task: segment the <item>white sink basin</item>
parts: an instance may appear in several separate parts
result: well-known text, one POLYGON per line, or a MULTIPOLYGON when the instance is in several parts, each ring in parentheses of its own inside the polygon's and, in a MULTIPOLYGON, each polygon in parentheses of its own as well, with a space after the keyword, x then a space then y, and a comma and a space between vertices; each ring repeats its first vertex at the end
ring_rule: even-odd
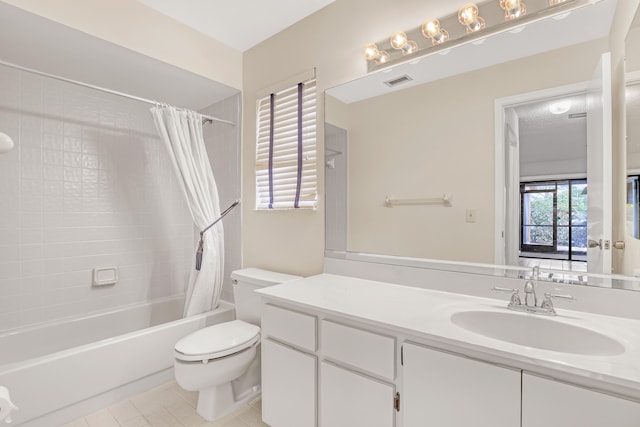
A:
POLYGON ((472 332, 488 337, 520 345, 559 352, 598 356, 611 356, 621 354, 625 351, 624 346, 617 341, 603 334, 590 329, 565 323, 536 315, 522 313, 490 311, 462 311, 454 313, 451 317, 452 322, 458 326, 472 332))

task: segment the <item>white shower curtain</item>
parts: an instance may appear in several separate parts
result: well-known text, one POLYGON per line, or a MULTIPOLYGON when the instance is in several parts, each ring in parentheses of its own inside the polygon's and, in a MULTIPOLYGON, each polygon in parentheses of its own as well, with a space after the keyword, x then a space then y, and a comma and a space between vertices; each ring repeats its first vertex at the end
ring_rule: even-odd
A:
MULTIPOLYGON (((179 110, 169 106, 158 106, 151 109, 156 127, 169 153, 178 181, 187 201, 194 222, 198 230, 202 230, 220 216, 219 198, 217 188, 204 143, 202 132, 202 116, 192 111, 179 110)), ((204 234, 204 248, 201 268, 198 272, 195 267, 195 254, 192 264, 186 295, 184 317, 212 310, 217 307, 223 280, 224 252, 224 241, 222 220, 204 234)))

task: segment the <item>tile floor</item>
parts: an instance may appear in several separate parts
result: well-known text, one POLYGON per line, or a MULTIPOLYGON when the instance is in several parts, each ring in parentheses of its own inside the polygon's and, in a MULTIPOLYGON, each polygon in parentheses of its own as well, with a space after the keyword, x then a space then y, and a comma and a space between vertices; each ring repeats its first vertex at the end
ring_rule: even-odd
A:
POLYGON ((269 427, 261 421, 261 400, 258 399, 240 408, 231 414, 217 421, 208 422, 199 416, 196 412, 197 393, 182 390, 175 382, 170 382, 76 420, 62 427, 207 427, 269 427))

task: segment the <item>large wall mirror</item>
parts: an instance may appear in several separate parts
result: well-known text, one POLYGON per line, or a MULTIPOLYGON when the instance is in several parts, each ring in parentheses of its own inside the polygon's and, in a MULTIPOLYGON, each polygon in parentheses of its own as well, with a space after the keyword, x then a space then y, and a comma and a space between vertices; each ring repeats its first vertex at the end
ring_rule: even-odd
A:
POLYGON ((373 253, 403 263, 418 259, 433 268, 473 270, 487 264, 487 271, 525 272, 535 264, 545 271, 543 278, 556 281, 631 289, 639 287, 632 274, 613 270, 625 249, 611 238, 615 208, 610 194, 612 165, 600 142, 593 143, 593 134, 603 135, 602 115, 611 119, 609 80, 598 84, 612 67, 602 62, 611 48, 610 32, 618 18, 616 0, 603 0, 558 16, 549 17, 520 29, 492 35, 480 43, 470 43, 389 68, 325 91, 326 234, 327 256, 346 257, 373 253), (605 231, 593 229, 604 222, 605 231))

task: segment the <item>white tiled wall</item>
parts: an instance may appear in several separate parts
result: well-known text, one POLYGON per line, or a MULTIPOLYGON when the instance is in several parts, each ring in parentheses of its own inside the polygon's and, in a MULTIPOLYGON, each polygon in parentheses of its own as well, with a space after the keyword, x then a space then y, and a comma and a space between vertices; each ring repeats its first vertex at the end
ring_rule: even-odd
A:
MULTIPOLYGON (((0 66, 0 131, 9 134, 17 144, 13 151, 0 155, 0 331, 26 325, 170 295, 183 293, 193 255, 194 237, 192 223, 188 210, 176 184, 165 148, 157 136, 149 111, 149 105, 0 66), (115 286, 92 287, 91 271, 94 267, 118 267, 119 281, 115 286)), ((226 179, 216 176, 219 183, 226 179)))

